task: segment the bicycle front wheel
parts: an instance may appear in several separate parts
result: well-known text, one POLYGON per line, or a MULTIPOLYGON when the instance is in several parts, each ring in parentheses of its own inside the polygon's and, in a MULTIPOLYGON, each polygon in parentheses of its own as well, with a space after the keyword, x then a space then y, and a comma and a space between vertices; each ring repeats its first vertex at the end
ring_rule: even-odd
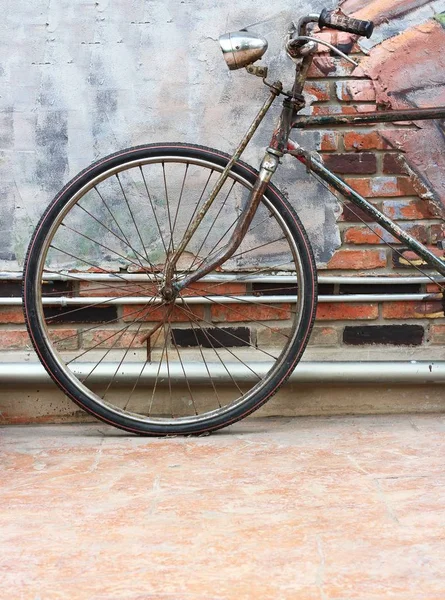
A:
MULTIPOLYGON (((235 254, 216 270, 181 291, 175 299, 167 300, 161 289, 167 264, 230 157, 224 153, 203 147, 181 144, 154 144, 128 149, 99 161, 75 177, 52 202, 39 222, 29 246, 24 271, 24 303, 27 326, 33 345, 49 375, 72 400, 99 419, 130 432, 151 435, 191 434, 212 431, 241 419, 263 404, 289 376, 304 351, 314 319, 316 303, 315 264, 307 236, 296 214, 276 187, 269 185, 246 235, 235 254)), ((258 171, 238 161, 176 265, 173 279, 178 282, 227 243, 256 179, 258 171)))

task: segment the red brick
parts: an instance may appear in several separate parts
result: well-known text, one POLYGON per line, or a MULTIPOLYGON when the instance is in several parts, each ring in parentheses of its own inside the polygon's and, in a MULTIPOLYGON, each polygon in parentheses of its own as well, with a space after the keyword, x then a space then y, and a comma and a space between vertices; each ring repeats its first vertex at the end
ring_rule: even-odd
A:
POLYGON ((342 101, 375 101, 376 95, 373 82, 369 80, 354 80, 350 81, 342 81, 336 82, 336 91, 338 99, 342 101))
POLYGON ((291 316, 291 305, 283 303, 278 305, 269 305, 267 306, 259 304, 233 304, 221 306, 212 305, 211 311, 212 321, 219 322, 239 322, 255 320, 256 321, 279 320, 289 319, 291 316))
POLYGON ((246 292, 246 283, 230 282, 225 283, 211 282, 198 282, 193 283, 181 292, 181 295, 186 296, 199 296, 206 295, 215 296, 219 295, 223 296, 244 295, 246 292))
MULTIPOLYGON (((14 330, 10 329, 0 329, 0 349, 5 350, 21 349, 30 348, 32 344, 27 332, 25 329, 18 329, 14 330)), ((78 348, 78 344, 77 329, 56 329, 50 328, 49 333, 49 337, 56 349, 60 351, 67 350, 74 350, 78 348)))
MULTIPOLYGON (((374 219, 358 207, 351 202, 345 202, 343 206, 343 210, 338 220, 346 222, 374 222, 374 219)), ((380 203, 378 202, 376 203, 372 203, 376 208, 380 208, 380 203)))
POLYGON ((375 154, 369 153, 358 153, 356 154, 346 153, 344 154, 329 154, 324 157, 324 165, 335 173, 346 174, 368 174, 375 173, 377 167, 375 154))
MULTIPOLYGON (((410 268, 414 266, 421 266, 427 263, 414 252, 410 250, 406 250, 400 253, 400 250, 396 252, 395 249, 392 253, 392 259, 394 268, 410 268)), ((444 251, 439 249, 435 247, 427 246, 427 247, 433 255, 444 260, 444 251)))
POLYGON ((19 306, 2 306, 0 309, 0 323, 24 323, 24 317, 22 308, 19 306))
POLYGON ((26 330, 0 330, 0 348, 3 350, 22 349, 31 347, 31 341, 26 330))
POLYGON ((413 302, 408 301, 404 302, 387 302, 383 304, 383 317, 387 319, 408 319, 431 318, 438 318, 444 316, 444 310, 441 302, 413 302))
MULTIPOLYGON (((365 226, 361 227, 354 227, 347 230, 344 236, 344 242, 352 244, 380 244, 384 243, 399 244, 401 243, 381 227, 377 225, 373 225, 372 230, 365 226)), ((417 240, 423 243, 427 243, 427 228, 422 225, 417 224, 403 227, 403 229, 417 240)))
POLYGON ((124 322, 130 322, 134 320, 138 322, 156 322, 160 320, 175 322, 189 322, 190 319, 203 319, 205 315, 205 305, 188 305, 182 309, 178 306, 176 306, 167 318, 167 307, 161 307, 157 308, 149 307, 145 307, 142 305, 127 305, 123 306, 122 318, 124 322), (134 311, 141 311, 140 313, 134 311))
POLYGON ((441 289, 438 284, 434 284, 432 283, 426 285, 426 291, 429 293, 438 293, 442 290, 441 289))
POLYGON ((330 105, 326 106, 312 105, 311 110, 311 114, 316 115, 325 115, 348 114, 354 114, 366 112, 370 112, 376 109, 374 105, 362 105, 360 104, 348 105, 330 105))
POLYGON ((436 324, 431 326, 429 332, 429 340, 432 345, 445 345, 445 324, 436 324))
POLYGON ((371 150, 380 150, 388 147, 387 143, 380 135, 377 131, 363 133, 351 131, 344 134, 344 146, 346 151, 356 150, 354 151, 371 150))
POLYGON ((386 254, 384 250, 337 250, 327 265, 328 269, 361 270, 377 268, 386 266, 386 254))
POLYGON ((435 244, 437 241, 445 239, 445 224, 441 223, 439 224, 435 224, 431 225, 430 230, 430 234, 431 238, 430 240, 432 244, 435 244))
POLYGON ((338 141, 339 135, 335 132, 324 132, 322 135, 319 149, 323 152, 336 150, 338 147, 338 141))
POLYGON ((311 333, 309 344, 312 346, 336 346, 338 343, 338 330, 333 327, 319 326, 315 326, 311 333))
MULTIPOLYGON (((27 332, 25 329, 18 329, 14 330, 10 329, 0 329, 0 350, 6 350, 30 348, 32 344, 27 332)), ((78 348, 78 338, 76 329, 56 329, 50 328, 49 333, 49 337, 55 348, 60 351, 67 350, 74 350, 78 348)))
POLYGON ((320 82, 308 81, 303 91, 313 97, 315 97, 317 101, 326 101, 330 99, 330 87, 328 82, 320 82))
POLYGON ((78 331, 75 329, 50 329, 50 337, 55 346, 59 351, 66 350, 73 350, 79 348, 78 341, 78 331))
POLYGON ((409 178, 400 176, 399 177, 381 176, 380 177, 366 178, 345 178, 345 182, 363 196, 368 197, 394 197, 408 195, 417 195, 409 178))
POLYGON ((402 159, 400 154, 390 153, 386 153, 383 157, 383 164, 382 169, 385 174, 406 174, 406 172, 403 159, 402 159))
POLYGON ((262 326, 258 326, 256 332, 256 338, 257 346, 261 348, 265 346, 274 347, 282 347, 287 340, 291 334, 291 327, 285 325, 283 326, 270 326, 266 327, 262 326))
POLYGON ((348 303, 318 303, 316 318, 319 320, 370 320, 378 318, 378 304, 354 303, 348 303))
MULTIPOLYGON (((151 328, 141 327, 140 331, 134 330, 128 330, 122 333, 120 329, 114 330, 110 329, 97 329, 84 332, 82 336, 82 348, 88 348, 97 347, 98 349, 113 348, 119 349, 122 348, 137 348, 146 347, 147 341, 142 342, 141 339, 151 328)), ((152 341, 157 347, 162 346, 165 340, 163 328, 160 328, 153 334, 152 341)))
MULTIPOLYGON (((79 291, 80 295, 89 297, 96 296, 112 297, 133 296, 152 296, 158 294, 158 289, 156 283, 146 283, 142 282, 134 283, 114 282, 111 284, 105 284, 101 282, 81 282, 79 291)), ((246 284, 237 282, 219 283, 204 283, 198 282, 192 284, 182 292, 182 296, 198 296, 203 294, 210 295, 223 295, 244 294, 246 290, 246 284)))
POLYGON ((397 199, 399 200, 385 200, 382 205, 382 212, 394 220, 418 220, 432 217, 426 202, 422 200, 406 199, 408 200, 397 199))

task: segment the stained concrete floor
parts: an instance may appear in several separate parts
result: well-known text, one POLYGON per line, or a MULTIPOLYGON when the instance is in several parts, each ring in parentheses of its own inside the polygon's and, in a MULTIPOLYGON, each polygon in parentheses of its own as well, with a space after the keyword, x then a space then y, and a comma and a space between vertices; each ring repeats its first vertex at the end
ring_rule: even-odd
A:
POLYGON ((99 424, 0 428, 0 598, 43 600, 64 599, 186 600, 191 599, 375 600, 388 599, 443 600, 445 596, 445 415, 438 415, 383 416, 251 419, 209 437, 156 439, 130 437, 99 424))

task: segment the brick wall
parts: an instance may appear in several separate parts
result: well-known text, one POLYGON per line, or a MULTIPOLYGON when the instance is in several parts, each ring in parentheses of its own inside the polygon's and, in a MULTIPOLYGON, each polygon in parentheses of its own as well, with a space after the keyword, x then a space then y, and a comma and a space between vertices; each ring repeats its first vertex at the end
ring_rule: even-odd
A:
MULTIPOLYGON (((326 165, 418 240, 433 248, 444 232, 443 220, 436 207, 425 199, 423 184, 404 168, 402 155, 395 143, 388 141, 416 130, 412 123, 347 129, 339 127, 320 133, 318 149, 326 165)), ((320 302, 317 314, 317 321, 311 341, 312 346, 341 347, 372 344, 426 346, 442 345, 445 341, 444 305, 442 299, 432 298, 427 301, 320 302)), ((406 261, 407 257, 421 264, 413 254, 404 252, 399 242, 372 223, 373 232, 366 225, 370 219, 346 201, 339 222, 342 243, 320 275, 370 276, 421 275, 406 261), (383 242, 390 242, 401 254, 388 246, 383 242)), ((344 60, 324 57, 322 61, 314 61, 306 89, 314 100, 311 107, 312 114, 353 113, 376 109, 373 81, 352 75, 354 67, 344 60)), ((96 329, 93 336, 77 334, 75 318, 64 316, 63 309, 52 309, 59 322, 58 334, 62 338, 68 336, 69 349, 92 346, 102 339, 102 348, 108 345, 110 322, 126 321, 126 315, 138 308, 133 306, 92 308, 90 316, 91 323, 108 322, 108 329, 96 329)), ((353 294, 433 294, 439 291, 436 285, 423 283, 400 284, 395 280, 390 284, 320 284, 320 296, 347 296, 353 294)), ((0 348, 7 350, 30 348, 20 306, 0 307, 0 348)), ((252 338, 242 323, 245 310, 227 312, 223 307, 195 306, 194 313, 216 323, 226 323, 241 341, 252 338)), ((277 330, 287 327, 285 321, 289 316, 289 304, 266 307, 260 318, 273 321, 277 330)), ((20 297, 21 286, 20 282, 0 282, 1 297, 20 297)), ((263 286, 258 284, 247 292, 265 294, 292 293, 281 285, 279 293, 273 285, 263 286)), ((63 292, 88 295, 88 289, 74 290, 71 284, 53 284, 67 287, 63 292)), ((244 293, 239 284, 233 284, 228 293, 244 293)), ((185 334, 178 329, 177 343, 181 344, 180 336, 185 334)), ((437 256, 444 253, 436 249, 437 256)), ((191 342, 185 338, 183 344, 191 342)), ((303 143, 306 134, 302 132, 303 143)), ((98 295, 96 285, 94 295, 98 295)))
MULTIPOLYGON (((436 242, 444 235, 444 222, 436 206, 424 199, 426 188, 404 164, 403 155, 392 140, 408 135, 415 135, 415 125, 406 123, 358 127, 351 130, 342 126, 321 133, 318 148, 326 165, 411 235, 429 247, 440 257, 444 254, 436 248, 436 242)), ((321 303, 318 310, 316 331, 312 341, 316 344, 334 346, 380 343, 395 345, 441 345, 445 339, 444 305, 440 299, 429 301, 411 301, 355 303, 321 303)), ((350 203, 345 202, 339 222, 342 244, 327 265, 327 275, 367 276, 422 275, 407 262, 407 257, 420 267, 421 262, 412 252, 405 252, 400 243, 380 227, 370 222, 369 217, 350 203), (389 242, 395 249, 389 247, 383 242, 389 242)), ((343 59, 324 58, 313 62, 307 89, 314 100, 311 109, 312 114, 347 114, 371 111, 377 108, 373 81, 363 77, 357 77, 355 67, 343 59)), ((336 285, 333 290, 321 285, 320 294, 413 294, 438 292, 438 288, 433 284, 399 284, 395 283, 380 285, 336 285)), ((354 55, 360 58, 357 46, 354 55)))

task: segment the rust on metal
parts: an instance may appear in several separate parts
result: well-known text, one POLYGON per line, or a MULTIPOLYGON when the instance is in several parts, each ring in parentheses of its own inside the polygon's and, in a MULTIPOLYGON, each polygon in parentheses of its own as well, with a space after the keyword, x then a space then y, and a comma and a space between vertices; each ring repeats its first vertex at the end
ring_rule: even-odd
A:
POLYGON ((336 115, 338 114, 326 115, 304 116, 297 116, 292 124, 292 128, 322 127, 329 126, 340 126, 363 125, 373 123, 397 122, 423 120, 440 119, 445 119, 445 107, 441 107, 399 110, 366 112, 357 114, 336 115))
POLYGON ((171 285, 174 269, 181 255, 202 221, 228 177, 233 166, 240 157, 244 150, 277 96, 281 93, 282 87, 281 82, 276 82, 271 88, 270 96, 266 100, 231 158, 219 177, 208 198, 188 228, 184 236, 174 254, 167 265, 165 279, 167 287, 171 285))
POLYGON ((203 261, 199 268, 195 272, 191 273, 174 286, 176 290, 180 291, 210 272, 215 268, 230 258, 241 243, 254 216, 267 187, 269 180, 262 180, 259 175, 256 181, 246 207, 243 211, 232 235, 230 239, 224 247, 203 261))
POLYGON ((416 240, 401 228, 388 217, 383 214, 374 206, 341 179, 335 175, 320 162, 311 157, 309 153, 301 148, 293 142, 288 145, 288 151, 307 166, 307 168, 315 173, 336 190, 366 213, 377 223, 397 239, 405 244, 429 265, 437 270, 440 274, 445 276, 445 262, 437 257, 422 244, 416 240))

